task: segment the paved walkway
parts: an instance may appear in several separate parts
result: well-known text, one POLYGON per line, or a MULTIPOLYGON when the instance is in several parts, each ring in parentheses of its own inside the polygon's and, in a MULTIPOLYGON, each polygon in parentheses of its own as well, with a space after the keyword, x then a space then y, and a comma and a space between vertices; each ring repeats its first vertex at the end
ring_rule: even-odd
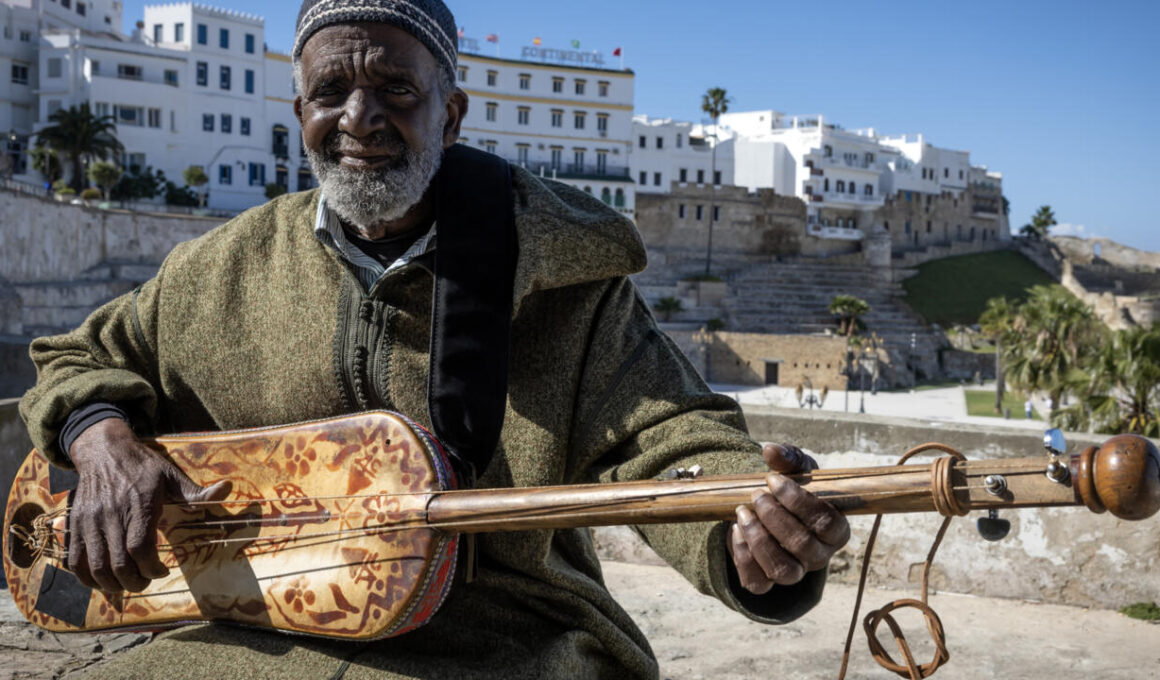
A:
MULTIPOLYGON (((888 392, 830 391, 821 409, 825 411, 846 411, 858 414, 860 407, 869 415, 894 416, 925 420, 936 423, 949 421, 1003 427, 1024 428, 1042 431, 1047 426, 1043 419, 1025 419, 1022 413, 1013 413, 1010 419, 967 415, 965 390, 976 390, 994 393, 994 382, 979 386, 975 385, 888 392)), ((763 405, 786 408, 800 408, 794 388, 773 386, 762 387, 713 384, 712 389, 737 399, 742 405, 763 405)), ((1048 412, 1046 403, 1036 400, 1032 402, 1037 412, 1041 414, 1048 412)), ((820 397, 820 392, 815 391, 815 396, 820 397)))

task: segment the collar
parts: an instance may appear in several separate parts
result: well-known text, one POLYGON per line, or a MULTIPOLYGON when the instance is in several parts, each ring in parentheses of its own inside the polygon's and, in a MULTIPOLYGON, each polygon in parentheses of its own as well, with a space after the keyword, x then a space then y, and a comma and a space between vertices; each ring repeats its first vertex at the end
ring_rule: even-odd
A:
POLYGON ((385 266, 365 253, 347 238, 339 217, 335 211, 329 207, 326 196, 320 195, 314 226, 315 237, 324 245, 338 253, 342 259, 354 267, 360 280, 368 290, 381 277, 405 266, 420 256, 434 249, 437 226, 434 222, 428 232, 417 240, 407 251, 390 265, 385 266))

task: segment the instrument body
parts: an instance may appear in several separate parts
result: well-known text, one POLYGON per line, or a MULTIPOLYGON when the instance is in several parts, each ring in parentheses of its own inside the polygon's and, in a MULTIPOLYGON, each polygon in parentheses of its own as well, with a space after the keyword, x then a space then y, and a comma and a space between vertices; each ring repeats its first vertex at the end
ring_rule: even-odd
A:
MULTIPOLYGON (((48 526, 62 523, 70 494, 54 488, 50 465, 34 451, 17 474, 5 513, 4 563, 15 604, 35 624, 53 631, 163 628, 189 622, 219 620, 339 639, 378 639, 411 631, 433 617, 452 584, 460 533, 734 519, 736 506, 750 503, 753 491, 766 488, 766 474, 550 487, 458 490, 445 452, 429 433, 405 417, 386 412, 372 412, 291 426, 161 438, 147 442, 202 486, 228 480, 234 485, 229 499, 199 507, 165 505, 158 530, 159 553, 171 572, 141 593, 105 593, 82 586, 64 567, 63 539, 48 526)), ((1160 453, 1144 438, 1120 435, 1063 463, 1046 457, 973 461, 940 458, 929 464, 815 471, 793 476, 797 483, 847 514, 926 512, 956 515, 979 509, 1082 505, 1127 519, 1145 519, 1160 510, 1160 453)))
POLYGON ((31 527, 63 515, 70 493, 54 491, 48 462, 35 451, 19 470, 5 511, 4 564, 14 603, 31 622, 57 632, 115 629, 158 629, 195 621, 226 620, 249 625, 345 639, 373 639, 401 634, 421 625, 437 610, 449 590, 454 575, 458 536, 421 526, 429 494, 454 488, 452 470, 438 443, 422 429, 399 416, 381 412, 287 427, 164 438, 149 442, 202 486, 228 480, 234 485, 227 503, 201 507, 164 506, 159 525, 159 553, 171 573, 154 581, 141 593, 106 593, 83 586, 64 567, 64 562, 24 548, 9 526, 31 527))

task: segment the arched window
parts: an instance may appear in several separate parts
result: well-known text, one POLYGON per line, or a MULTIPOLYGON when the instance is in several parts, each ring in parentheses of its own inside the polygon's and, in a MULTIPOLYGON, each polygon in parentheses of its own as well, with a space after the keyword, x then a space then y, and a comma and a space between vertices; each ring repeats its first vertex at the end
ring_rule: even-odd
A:
POLYGON ((615 193, 614 205, 617 207, 625 207, 625 194, 623 189, 618 188, 615 193))
POLYGON ((836 189, 837 193, 845 193, 845 189, 846 189, 844 180, 836 180, 836 189))
POLYGON ((584 186, 584 191, 589 194, 593 193, 592 187, 590 186, 584 186))
POLYGON ((864 192, 866 196, 874 196, 874 191, 872 184, 866 184, 865 187, 864 192))
POLYGON ((611 190, 607 187, 604 187, 601 192, 601 199, 605 204, 611 204, 612 198, 611 190))

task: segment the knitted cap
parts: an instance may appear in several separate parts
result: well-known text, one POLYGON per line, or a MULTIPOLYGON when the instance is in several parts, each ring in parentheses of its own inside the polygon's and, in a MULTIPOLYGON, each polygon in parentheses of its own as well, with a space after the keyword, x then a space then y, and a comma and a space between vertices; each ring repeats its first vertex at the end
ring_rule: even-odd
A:
POLYGON ((458 53, 456 24, 453 15, 441 0, 303 0, 298 18, 293 57, 299 59, 306 42, 314 33, 330 25, 360 22, 378 22, 390 24, 409 33, 427 47, 446 73, 454 80, 458 53))

